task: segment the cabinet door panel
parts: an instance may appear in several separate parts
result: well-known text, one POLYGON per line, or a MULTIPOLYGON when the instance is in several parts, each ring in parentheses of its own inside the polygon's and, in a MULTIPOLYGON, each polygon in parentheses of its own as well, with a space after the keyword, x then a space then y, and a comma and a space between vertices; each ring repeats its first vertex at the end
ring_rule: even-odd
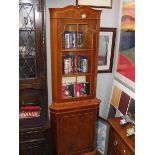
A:
POLYGON ((95 130, 94 125, 94 114, 95 113, 91 112, 83 113, 76 114, 76 113, 71 115, 65 116, 60 120, 61 125, 61 129, 60 134, 61 132, 60 138, 60 142, 61 150, 60 148, 62 154, 69 154, 67 153, 74 154, 76 151, 76 153, 80 151, 85 152, 90 151, 92 147, 92 143, 94 140, 94 135, 93 135, 95 130))
POLYGON ((41 10, 43 6, 41 6, 43 2, 43 0, 20 0, 19 3, 19 75, 20 83, 24 83, 22 82, 29 83, 26 81, 33 80, 40 78, 41 72, 43 72, 45 66, 44 61, 44 44, 43 39, 44 35, 43 28, 43 13, 41 10))
POLYGON ((35 37, 35 6, 33 3, 29 2, 20 2, 19 5, 19 59, 19 75, 21 80, 26 79, 32 78, 36 78, 37 74, 36 69, 36 56, 35 37))

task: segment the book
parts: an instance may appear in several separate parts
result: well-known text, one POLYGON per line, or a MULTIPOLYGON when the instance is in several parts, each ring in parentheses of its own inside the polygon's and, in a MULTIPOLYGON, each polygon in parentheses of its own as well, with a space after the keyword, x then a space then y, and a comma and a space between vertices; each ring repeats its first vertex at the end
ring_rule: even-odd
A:
POLYGON ((77 62, 78 66, 77 65, 77 70, 80 72, 88 72, 88 58, 85 56, 78 55, 78 56, 77 60, 78 58, 77 62))
POLYGON ((21 106, 20 109, 19 114, 19 118, 30 118, 39 117, 40 116, 41 108, 40 106, 21 106))
POLYGON ((62 57, 63 61, 62 59, 63 63, 63 73, 66 74, 73 73, 74 71, 74 58, 75 60, 74 55, 69 55, 67 54, 62 57))
POLYGON ((83 46, 83 32, 78 32, 78 48, 82 48, 83 46))
POLYGON ((64 74, 68 74, 73 73, 81 72, 85 73, 88 72, 88 58, 86 56, 78 55, 73 55, 65 54, 62 58, 63 65, 62 70, 64 74))
POLYGON ((62 98, 67 98, 74 97, 75 92, 74 89, 74 84, 63 84, 62 87, 62 98))
POLYGON ((78 97, 83 96, 88 96, 90 93, 90 83, 86 82, 82 83, 77 83, 75 87, 76 93, 77 98, 78 97))
POLYGON ((78 47, 78 48, 82 48, 83 46, 83 32, 78 32, 78 42, 77 39, 77 32, 75 31, 69 32, 71 31, 65 31, 64 34, 64 48, 67 49, 72 48, 76 48, 76 44, 78 47))

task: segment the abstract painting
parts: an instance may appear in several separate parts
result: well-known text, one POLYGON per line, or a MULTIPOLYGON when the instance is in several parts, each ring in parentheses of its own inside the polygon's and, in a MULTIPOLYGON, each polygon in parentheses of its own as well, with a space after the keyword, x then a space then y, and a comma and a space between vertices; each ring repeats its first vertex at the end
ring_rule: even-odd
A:
POLYGON ((123 0, 122 5, 122 12, 120 30, 120 35, 119 46, 118 59, 116 71, 123 76, 133 82, 135 82, 135 0, 123 0))
POLYGON ((114 82, 112 90, 110 102, 109 106, 109 110, 107 115, 107 119, 112 118, 119 117, 127 114, 128 113, 132 113, 130 114, 135 115, 135 99, 134 92, 129 89, 119 82, 115 80, 114 81, 114 82))

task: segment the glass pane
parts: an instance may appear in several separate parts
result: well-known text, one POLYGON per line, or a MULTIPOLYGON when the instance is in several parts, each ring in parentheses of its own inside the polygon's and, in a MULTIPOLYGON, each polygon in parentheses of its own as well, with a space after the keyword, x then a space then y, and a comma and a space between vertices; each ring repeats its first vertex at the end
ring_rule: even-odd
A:
POLYGON ((92 61, 91 59, 92 49, 93 33, 92 29, 89 29, 88 24, 67 24, 63 33, 62 38, 62 66, 62 76, 61 95, 62 99, 66 99, 84 97, 90 96, 92 86, 90 85, 91 81, 91 70, 92 72, 91 65, 92 61))
POLYGON ((62 58, 62 74, 65 75, 73 74, 82 73, 86 73, 90 72, 90 55, 86 53, 91 52, 89 51, 88 52, 84 52, 76 55, 75 56, 74 51, 72 55, 71 52, 67 53, 67 54, 65 53, 62 58))
POLYGON ((62 80, 62 98, 64 99, 78 97, 82 97, 89 96, 90 94, 90 76, 79 76, 75 77, 71 76, 73 77, 63 77, 62 80))
POLYGON ((36 70, 36 56, 35 41, 34 20, 34 7, 32 4, 28 3, 20 3, 19 6, 19 72, 20 80, 24 79, 35 78, 36 78, 37 75, 36 70))
POLYGON ((93 39, 93 33, 92 28, 91 30, 87 24, 79 24, 78 27, 78 48, 86 48, 91 49, 93 44, 92 45, 93 39))
POLYGON ((77 37, 77 24, 68 24, 67 26, 66 24, 65 30, 63 36, 63 41, 62 45, 63 43, 63 48, 67 49, 76 48, 77 41, 76 43, 77 37))

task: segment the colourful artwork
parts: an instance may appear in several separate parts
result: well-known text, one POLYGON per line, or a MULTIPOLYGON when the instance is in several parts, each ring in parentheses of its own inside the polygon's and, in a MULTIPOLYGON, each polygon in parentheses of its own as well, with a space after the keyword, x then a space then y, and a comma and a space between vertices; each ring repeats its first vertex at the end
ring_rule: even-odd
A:
POLYGON ((109 110, 107 117, 107 119, 117 117, 119 117, 123 115, 127 115, 129 112, 131 115, 135 115, 135 101, 134 92, 133 92, 122 84, 115 80, 114 81, 111 97, 110 101, 109 110))
POLYGON ((111 101, 114 107, 117 108, 118 108, 120 97, 122 92, 121 89, 120 89, 116 86, 114 86, 112 97, 112 101, 111 101))
POLYGON ((123 115, 126 115, 127 109, 129 104, 130 96, 124 92, 122 92, 122 93, 119 104, 118 109, 123 115))
POLYGON ((123 0, 122 9, 121 26, 120 38, 119 49, 118 61, 117 68, 117 72, 134 82, 135 82, 135 0, 123 0))

